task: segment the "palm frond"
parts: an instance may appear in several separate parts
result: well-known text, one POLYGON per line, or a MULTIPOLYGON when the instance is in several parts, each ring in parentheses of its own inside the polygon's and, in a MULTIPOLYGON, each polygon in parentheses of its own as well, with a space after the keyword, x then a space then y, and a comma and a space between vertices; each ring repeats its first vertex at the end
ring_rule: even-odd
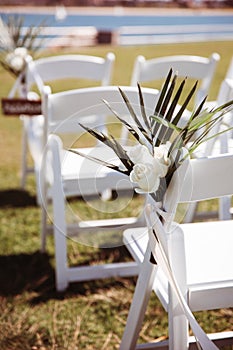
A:
POLYGON ((128 98, 125 93, 124 93, 120 87, 119 86, 119 91, 127 107, 130 114, 137 126, 137 127, 144 137, 149 141, 150 141, 150 139, 148 135, 148 130, 145 130, 145 129, 140 121, 137 116, 128 98))
MULTIPOLYGON (((121 123, 125 125, 128 130, 131 134, 138 142, 143 143, 144 143, 136 129, 125 120, 121 118, 118 114, 111 106, 106 100, 103 100, 103 101, 109 109, 117 118, 121 123)), ((150 135, 149 135, 145 132, 143 132, 143 135, 150 143, 151 141, 150 135)))
POLYGON ((86 126, 81 123, 79 123, 80 126, 93 136, 97 139, 103 143, 107 144, 108 140, 108 137, 102 133, 95 129, 92 129, 86 126))
POLYGON ((167 76, 165 81, 162 87, 158 101, 155 108, 154 115, 160 114, 159 113, 160 109, 167 91, 167 90, 169 86, 173 71, 171 70, 173 69, 170 69, 167 76))
POLYGON ((109 136, 102 133, 97 130, 93 129, 89 129, 91 128, 85 126, 80 123, 78 124, 82 127, 89 133, 97 139, 113 150, 122 163, 127 169, 130 172, 132 170, 133 164, 126 152, 116 139, 113 136, 109 137, 109 136))
POLYGON ((117 171, 126 175, 129 175, 130 173, 130 171, 126 169, 127 170, 122 169, 116 165, 107 162, 99 159, 95 157, 89 155, 81 152, 75 149, 69 149, 69 151, 78 155, 82 157, 95 162, 111 169, 117 171))
MULTIPOLYGON (((168 108, 170 104, 170 102, 175 86, 175 84, 177 77, 175 74, 170 84, 169 86, 168 84, 167 90, 165 93, 164 98, 159 111, 158 110, 158 115, 161 117, 165 118, 166 111, 168 108)), ((161 125, 155 124, 154 126, 153 124, 152 134, 153 136, 154 146, 158 147, 161 143, 161 139, 163 132, 161 125), (160 133, 161 131, 161 135, 160 133)))
POLYGON ((117 140, 111 134, 111 137, 115 146, 113 149, 116 154, 120 160, 129 171, 131 171, 133 167, 134 164, 130 159, 125 150, 117 140))
POLYGON ((179 131, 183 130, 168 120, 162 117, 158 116, 151 116, 150 118, 156 121, 166 129, 168 130, 170 129, 177 132, 181 132, 179 131))
MULTIPOLYGON (((165 114, 164 119, 170 122, 173 118, 174 113, 177 107, 178 107, 178 103, 182 92, 185 84, 185 80, 183 80, 180 85, 177 91, 173 100, 172 101, 167 113, 165 114)), ((170 130, 171 132, 171 129, 168 130, 164 125, 160 130, 159 135, 160 136, 158 136, 161 142, 162 143, 166 143, 170 138, 171 137, 171 133, 167 132, 170 130)), ((173 124, 174 126, 174 123, 173 124)))
POLYGON ((192 154, 201 144, 205 143, 214 138, 217 138, 222 135, 229 131, 233 130, 233 127, 229 127, 228 129, 227 127, 227 131, 225 130, 220 131, 211 136, 204 138, 204 137, 198 142, 193 142, 193 144, 189 147, 188 151, 189 149, 189 154, 192 154))
POLYGON ((144 101, 142 92, 141 88, 139 84, 137 84, 138 89, 139 93, 139 97, 141 110, 141 114, 143 118, 145 124, 148 129, 149 132, 151 128, 151 124, 150 126, 146 113, 144 101))

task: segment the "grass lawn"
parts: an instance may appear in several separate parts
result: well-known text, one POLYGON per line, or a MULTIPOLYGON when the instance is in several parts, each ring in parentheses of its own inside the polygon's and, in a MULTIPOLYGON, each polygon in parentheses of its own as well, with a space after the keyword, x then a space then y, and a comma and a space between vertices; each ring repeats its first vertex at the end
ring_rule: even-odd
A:
MULTIPOLYGON (((1 182, 0 193, 0 300, 0 350, 7 350, 48 350, 89 350, 110 350, 117 349, 120 343, 133 294, 136 278, 125 279, 121 278, 71 284, 65 293, 56 293, 54 279, 54 257, 53 236, 48 237, 47 253, 43 254, 39 253, 40 243, 40 211, 36 204, 35 195, 35 183, 33 177, 29 178, 25 192, 20 189, 21 126, 20 120, 14 117, 6 118, 0 114, 0 178, 1 182)), ((221 81, 224 77, 233 52, 233 42, 200 43, 129 47, 116 47, 102 46, 78 49, 71 52, 104 56, 109 51, 116 53, 116 60, 113 81, 115 85, 129 85, 134 58, 139 54, 143 54, 146 58, 160 56, 178 54, 191 54, 208 56, 213 52, 218 52, 221 56, 213 85, 211 89, 209 99, 215 99, 221 81)), ((70 264, 77 262, 110 261, 116 261, 130 258, 125 248, 100 250, 74 241, 69 241, 70 264)), ((140 338, 140 342, 152 341, 156 338, 167 337, 167 316, 154 293, 150 301, 140 338)), ((196 315, 202 327, 208 332, 227 330, 232 330, 233 320, 233 309, 216 311, 196 313, 196 315)), ((6 97, 14 81, 10 74, 0 69, 0 97, 6 97)), ((78 204, 80 210, 86 215, 85 209, 81 200, 78 204)), ((44 52, 43 55, 60 54, 57 52, 44 52)), ((61 85, 53 88, 60 90, 65 86, 61 85)), ((138 210, 133 206, 131 210, 138 210)))

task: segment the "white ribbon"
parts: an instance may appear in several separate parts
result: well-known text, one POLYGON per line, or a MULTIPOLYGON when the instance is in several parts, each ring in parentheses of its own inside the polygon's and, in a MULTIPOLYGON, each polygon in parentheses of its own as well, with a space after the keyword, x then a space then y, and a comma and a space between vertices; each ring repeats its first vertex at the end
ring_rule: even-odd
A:
POLYGON ((24 73, 20 73, 20 74, 17 78, 13 86, 8 95, 8 98, 13 98, 16 94, 21 84, 21 81, 24 73))
MULTIPOLYGON (((153 200, 149 200, 148 198, 148 203, 151 203, 149 204, 148 205, 148 209, 150 206, 151 210, 150 208, 151 211, 153 207, 153 209, 157 214, 163 218, 164 222, 168 225, 172 222, 173 219, 175 214, 165 211, 162 207, 162 202, 157 202, 153 200)), ((147 212, 147 207, 146 210, 146 216, 150 215, 147 212)))
POLYGON ((163 271, 166 276, 173 291, 175 293, 179 303, 192 329, 194 335, 196 339, 198 349, 209 350, 217 350, 218 348, 209 338, 200 326, 196 320, 187 303, 181 291, 174 275, 166 252, 167 250, 164 241, 163 237, 159 237, 159 232, 158 234, 153 232, 153 225, 152 221, 151 214, 154 214, 152 219, 160 221, 156 223, 162 225, 161 221, 159 220, 158 215, 161 215, 164 219, 164 212, 160 206, 159 211, 156 202, 153 212, 152 211, 151 205, 148 205, 146 209, 146 218, 149 229, 149 242, 152 253, 153 254, 158 265, 163 271))

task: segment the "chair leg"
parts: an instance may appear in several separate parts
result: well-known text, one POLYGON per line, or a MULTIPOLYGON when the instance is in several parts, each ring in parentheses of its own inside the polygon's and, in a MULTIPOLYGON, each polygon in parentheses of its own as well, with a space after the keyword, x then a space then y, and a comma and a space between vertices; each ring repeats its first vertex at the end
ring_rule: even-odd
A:
POLYGON ((57 224, 53 224, 54 232, 55 255, 56 277, 56 287, 57 291, 64 291, 68 286, 69 279, 68 276, 67 250, 67 232, 66 228, 65 207, 65 200, 60 192, 60 198, 58 201, 59 195, 59 191, 56 191, 57 198, 54 198, 53 204, 53 208, 54 222, 57 224))
POLYGON ((39 175, 37 173, 37 177, 36 177, 38 184, 37 198, 38 202, 41 207, 41 252, 44 253, 46 249, 46 244, 47 226, 48 206, 47 189, 46 185, 44 182, 43 178, 39 179, 39 175))
POLYGON ((63 231, 62 233, 58 227, 54 228, 55 251, 56 271, 56 290, 60 292, 61 292, 67 289, 68 285, 68 273, 67 268, 68 270, 67 261, 67 244, 66 240, 67 238, 63 231))
POLYGON ((231 205, 231 197, 227 196, 219 199, 219 220, 231 220, 231 215, 230 211, 231 205))
POLYGON ((193 202, 189 204, 186 214, 184 218, 184 223, 189 223, 193 222, 197 208, 198 203, 197 202, 193 202))
POLYGON ((46 250, 46 245, 47 223, 47 207, 46 209, 43 205, 42 207, 41 212, 41 253, 44 253, 46 250))
POLYGON ((25 189, 26 184, 27 168, 27 155, 28 147, 27 149, 26 131, 24 126, 23 124, 22 135, 22 147, 21 164, 21 188, 24 189, 25 189))
POLYGON ((128 317, 127 322, 120 346, 120 350, 134 350, 137 342, 146 310, 151 293, 155 276, 157 269, 157 265, 150 263, 150 259, 151 251, 149 245, 148 245, 144 260, 141 266, 139 276, 137 282, 133 299, 130 309, 128 317))
MULTIPOLYGON (((175 292, 169 283, 169 298, 168 309, 169 331, 169 350, 189 350, 189 323, 187 318, 175 292)), ((169 257, 170 265, 180 289, 181 292, 186 300, 188 291, 187 289, 186 274, 186 266, 184 257, 185 256, 181 253, 185 251, 184 239, 184 235, 182 231, 177 227, 169 236, 167 241, 169 253, 169 257)))
POLYGON ((181 308, 178 302, 176 297, 169 286, 169 304, 168 309, 169 331, 169 350, 188 350, 189 348, 189 342, 188 329, 189 329, 188 325, 188 321, 181 308))

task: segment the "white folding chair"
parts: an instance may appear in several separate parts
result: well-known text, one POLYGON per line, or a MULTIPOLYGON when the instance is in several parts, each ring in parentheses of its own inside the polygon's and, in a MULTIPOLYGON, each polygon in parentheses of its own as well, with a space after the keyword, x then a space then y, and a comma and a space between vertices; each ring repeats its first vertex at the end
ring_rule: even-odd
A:
MULTIPOLYGON (((172 68, 173 72, 177 72, 179 78, 184 78, 188 77, 191 81, 193 79, 198 81, 198 87, 195 95, 194 106, 198 106, 208 93, 213 80, 218 61, 220 60, 220 56, 218 53, 214 53, 209 57, 204 57, 192 55, 177 55, 160 57, 148 59, 141 55, 137 56, 134 63, 130 84, 135 87, 138 83, 143 86, 156 88, 167 75, 170 69, 172 68)), ((190 117, 190 111, 186 110, 178 126, 183 126, 190 117)), ((124 138, 126 138, 127 133, 125 132, 124 138)))
POLYGON ((213 80, 217 64, 220 59, 220 55, 218 53, 214 53, 209 57, 204 57, 192 55, 184 55, 170 56, 147 59, 140 54, 135 60, 131 80, 131 85, 134 86, 138 83, 142 84, 143 86, 154 81, 165 78, 169 70, 172 68, 174 72, 178 72, 178 77, 183 78, 187 77, 190 79, 194 79, 199 81, 199 85, 195 97, 195 105, 197 105, 207 96, 213 80))
MULTIPOLYGON (((30 91, 35 86, 39 91, 40 97, 43 97, 43 86, 48 85, 55 87, 58 81, 64 81, 63 90, 69 89, 69 83, 75 88, 86 86, 93 86, 98 85, 102 86, 109 85, 111 81, 114 61, 116 56, 112 53, 108 53, 105 58, 88 55, 78 55, 74 54, 70 55, 61 55, 42 58, 35 60, 28 60, 28 63, 26 73, 26 89, 29 100, 35 98, 35 93, 30 91)), ((38 153, 40 146, 35 141, 39 134, 43 132, 43 116, 39 116, 31 118, 24 117, 22 118, 24 123, 22 143, 22 156, 21 173, 22 171, 21 184, 22 188, 25 188, 26 179, 28 174, 34 172, 34 168, 31 168, 28 164, 28 147, 34 161, 35 163, 35 157, 38 157, 38 153), (36 130, 35 138, 33 134, 36 130)))
MULTIPOLYGON (((119 264, 70 268, 67 262, 67 252, 66 245, 70 227, 66 219, 67 201, 67 196, 82 196, 87 202, 89 194, 99 198, 100 193, 109 188, 118 191, 130 190, 133 194, 133 188, 127 176, 124 175, 64 149, 60 136, 68 135, 71 149, 83 130, 78 123, 91 127, 100 128, 108 122, 111 124, 112 119, 106 119, 111 117, 112 113, 102 100, 106 100, 121 118, 129 118, 130 114, 117 87, 113 86, 71 90, 53 94, 48 94, 44 100, 44 113, 49 141, 46 148, 40 170, 40 185, 42 208, 42 246, 44 250, 46 234, 48 230, 47 218, 48 214, 48 199, 52 198, 53 215, 52 224, 55 242, 56 268, 56 284, 57 290, 63 290, 68 286, 69 282, 96 279, 119 275, 128 276, 138 274, 138 267, 134 264, 119 264)), ((112 230, 122 231, 123 227, 143 225, 144 221, 142 217, 127 217, 120 219, 113 218, 106 220, 91 220, 87 221, 79 220, 74 227, 72 225, 72 231, 76 230, 76 233, 112 230)), ((109 162, 118 161, 117 157, 111 148, 99 144, 95 147, 79 148, 79 151, 109 162)), ((143 88, 143 95, 148 116, 153 113, 159 94, 158 90, 143 88)), ((141 112, 139 96, 137 87, 122 87, 138 116, 141 112)), ((130 124, 134 123, 130 118, 130 124)))
MULTIPOLYGON (((184 174, 184 163, 175 173, 167 191, 164 202, 164 210, 171 214, 171 222, 165 220, 163 224, 156 211, 152 213, 148 227, 129 229, 124 232, 124 243, 140 266, 140 272, 120 348, 121 350, 135 350, 151 291, 154 290, 168 314, 169 326, 169 341, 157 342, 138 346, 142 349, 163 349, 184 350, 196 348, 195 339, 189 336, 187 316, 195 323, 192 312, 197 311, 224 308, 229 308, 233 306, 233 258, 232 254, 233 238, 232 232, 233 226, 233 220, 183 224, 171 223, 176 209, 177 202, 187 202, 219 197, 233 194, 233 155, 226 154, 213 157, 191 159, 187 170, 184 174), (169 278, 161 264, 156 265, 150 262, 150 255, 155 253, 161 244, 167 257, 171 272, 172 279, 169 278), (180 301, 182 298, 191 312, 187 315, 180 301), (172 287, 172 280, 176 280, 177 290, 172 287), (154 245, 150 242, 160 242, 154 245), (181 295, 180 300, 177 295, 181 295)), ((233 332, 222 332, 209 335, 218 347, 233 344, 233 332)), ((206 350, 214 349, 212 344, 207 343, 206 350)), ((204 340, 208 339, 205 334, 204 340)))

